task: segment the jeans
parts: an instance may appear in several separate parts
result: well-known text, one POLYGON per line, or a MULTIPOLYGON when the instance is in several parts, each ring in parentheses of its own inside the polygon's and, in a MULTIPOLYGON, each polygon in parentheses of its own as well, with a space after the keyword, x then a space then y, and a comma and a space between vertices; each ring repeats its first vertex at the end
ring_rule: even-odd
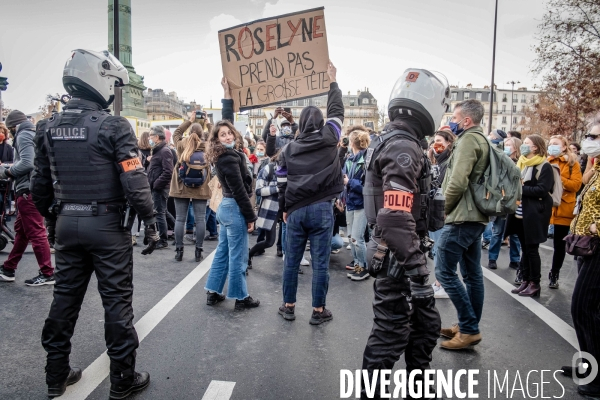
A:
POLYGON ((168 230, 166 218, 166 214, 168 194, 168 190, 162 190, 156 191, 152 190, 152 197, 154 205, 154 210, 156 214, 157 226, 161 242, 167 242, 167 230, 168 230))
POLYGON ((184 198, 175 198, 176 215, 175 232, 175 240, 177 248, 183 248, 183 242, 185 218, 188 215, 189 205, 193 205, 194 210, 194 214, 200 217, 195 219, 196 231, 196 248, 202 248, 205 231, 205 221, 201 218, 205 215, 205 211, 207 200, 192 199, 190 203, 190 199, 184 198))
POLYGON ((312 306, 316 308, 326 306, 326 298, 328 290, 329 274, 328 268, 329 266, 334 219, 333 210, 331 202, 327 201, 309 205, 298 209, 287 216, 287 231, 285 237, 285 258, 283 276, 283 299, 285 303, 295 304, 298 281, 298 270, 303 256, 307 241, 310 240, 310 251, 312 259, 313 276, 312 283, 312 306))
POLYGON ((13 271, 17 269, 17 265, 21 259, 29 243, 31 243, 41 273, 47 276, 51 276, 55 273, 52 265, 50 249, 43 217, 36 208, 30 195, 26 198, 20 195, 16 200, 16 205, 18 209, 17 217, 14 225, 15 235, 14 245, 7 259, 4 263, 4 268, 13 271))
POLYGON ((344 244, 343 240, 339 234, 337 234, 333 236, 331 246, 331 250, 337 250, 342 248, 344 244))
MULTIPOLYGON (((194 230, 195 222, 194 208, 192 202, 189 202, 188 208, 187 211, 187 216, 185 228, 186 232, 191 232, 194 230)), ((177 215, 179 214, 178 209, 176 213, 177 215)))
MULTIPOLYGON (((496 217, 496 220, 492 224, 492 230, 493 234, 488 252, 489 260, 497 261, 504 236, 506 221, 506 217, 496 217)), ((517 235, 514 234, 509 236, 510 250, 510 262, 520 262, 520 257, 521 246, 517 235)))
POLYGON ((434 258, 437 252, 438 243, 441 233, 442 230, 441 229, 434 232, 433 231, 429 231, 429 236, 434 242, 434 244, 431 250, 431 253, 434 258))
POLYGON ((364 268, 366 267, 366 258, 365 231, 367 223, 366 217, 364 209, 359 209, 361 210, 346 211, 347 229, 350 236, 350 244, 354 263, 359 265, 364 268))
POLYGON ((248 293, 246 279, 246 272, 248 260, 248 239, 247 224, 234 198, 224 198, 218 208, 216 217, 221 227, 221 231, 218 244, 210 270, 205 289, 212 292, 222 294, 226 279, 229 278, 228 283, 227 298, 242 300, 248 297, 248 293))
POLYGON ((279 236, 281 240, 281 247, 284 254, 285 254, 286 250, 286 241, 287 229, 287 225, 286 223, 282 221, 280 226, 281 226, 280 232, 279 236))
POLYGON ((208 207, 206 207, 206 230, 208 230, 209 234, 215 237, 218 233, 217 227, 216 214, 213 210, 208 207))
POLYGON ((467 222, 460 224, 451 224, 445 225, 441 232, 435 263, 436 267, 435 272, 436 277, 446 291, 457 310, 460 333, 469 334, 479 334, 479 323, 482 313, 484 298, 484 286, 482 269, 480 261, 481 255, 481 235, 486 228, 484 224, 473 222, 467 222), (456 271, 459 263, 464 285, 460 281, 456 271))
POLYGON ((492 236, 493 222, 491 222, 486 225, 486 226, 482 236, 483 238, 483 242, 488 243, 490 243, 492 238, 492 236))

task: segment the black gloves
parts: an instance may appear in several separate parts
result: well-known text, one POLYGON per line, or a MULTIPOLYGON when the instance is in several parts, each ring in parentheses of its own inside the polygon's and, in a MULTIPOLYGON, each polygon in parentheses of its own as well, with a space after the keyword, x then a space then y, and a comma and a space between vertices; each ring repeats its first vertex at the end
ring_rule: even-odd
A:
POLYGON ((145 232, 143 243, 148 246, 142 250, 141 254, 144 255, 151 254, 154 250, 156 246, 160 239, 159 235, 158 235, 156 223, 154 223, 149 225, 145 225, 144 234, 145 232))

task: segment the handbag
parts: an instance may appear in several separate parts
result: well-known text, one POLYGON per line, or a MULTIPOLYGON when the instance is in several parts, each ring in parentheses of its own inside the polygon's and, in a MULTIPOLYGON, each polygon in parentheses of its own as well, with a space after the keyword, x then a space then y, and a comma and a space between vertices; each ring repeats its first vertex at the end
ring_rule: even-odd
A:
POLYGON ((566 252, 571 255, 576 256, 580 256, 584 257, 593 255, 597 252, 600 242, 600 238, 596 236, 579 235, 573 234, 569 234, 563 239, 566 243, 566 252))
POLYGON ((216 176, 210 180, 208 185, 211 191, 211 196, 209 204, 209 208, 216 212, 220 204, 223 199, 222 188, 218 178, 216 176))

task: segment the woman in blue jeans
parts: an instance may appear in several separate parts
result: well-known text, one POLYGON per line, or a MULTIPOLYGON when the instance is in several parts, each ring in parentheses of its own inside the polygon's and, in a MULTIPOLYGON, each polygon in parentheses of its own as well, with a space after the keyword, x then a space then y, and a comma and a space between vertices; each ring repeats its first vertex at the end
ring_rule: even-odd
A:
POLYGON ((221 81, 225 92, 222 115, 225 119, 217 123, 210 134, 207 154, 208 162, 215 165, 216 173, 222 188, 223 199, 217 210, 217 219, 221 227, 218 244, 205 288, 207 292, 207 305, 214 305, 224 300, 223 289, 228 277, 228 285, 227 298, 236 299, 235 310, 242 310, 246 308, 258 307, 260 302, 249 296, 246 281, 246 273, 248 258, 248 234, 253 231, 254 222, 257 218, 253 210, 250 200, 253 179, 246 167, 246 157, 244 153, 238 150, 242 144, 242 138, 230 121, 233 117, 233 103, 226 78, 221 81))

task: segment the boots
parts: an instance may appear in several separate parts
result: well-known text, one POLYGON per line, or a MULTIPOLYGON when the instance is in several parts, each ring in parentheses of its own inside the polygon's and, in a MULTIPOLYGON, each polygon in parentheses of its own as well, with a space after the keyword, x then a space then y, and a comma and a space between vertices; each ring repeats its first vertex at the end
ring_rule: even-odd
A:
POLYGON ((540 289, 541 291, 540 285, 533 282, 529 282, 529 284, 527 288, 519 293, 519 296, 530 297, 539 297, 540 295, 540 289))
POLYGON ((520 293, 528 287, 530 282, 528 281, 523 281, 518 288, 511 290, 511 293, 516 294, 520 293))
POLYGON ((202 261, 203 259, 202 253, 203 249, 202 247, 196 247, 195 250, 195 261, 198 262, 202 261))
POLYGON ((559 287, 559 281, 558 283, 559 278, 558 274, 556 274, 551 271, 549 274, 549 287, 554 289, 558 289, 559 287))
POLYGON ((176 253, 175 257, 175 261, 181 262, 183 257, 184 248, 182 247, 177 247, 175 251, 176 253))

